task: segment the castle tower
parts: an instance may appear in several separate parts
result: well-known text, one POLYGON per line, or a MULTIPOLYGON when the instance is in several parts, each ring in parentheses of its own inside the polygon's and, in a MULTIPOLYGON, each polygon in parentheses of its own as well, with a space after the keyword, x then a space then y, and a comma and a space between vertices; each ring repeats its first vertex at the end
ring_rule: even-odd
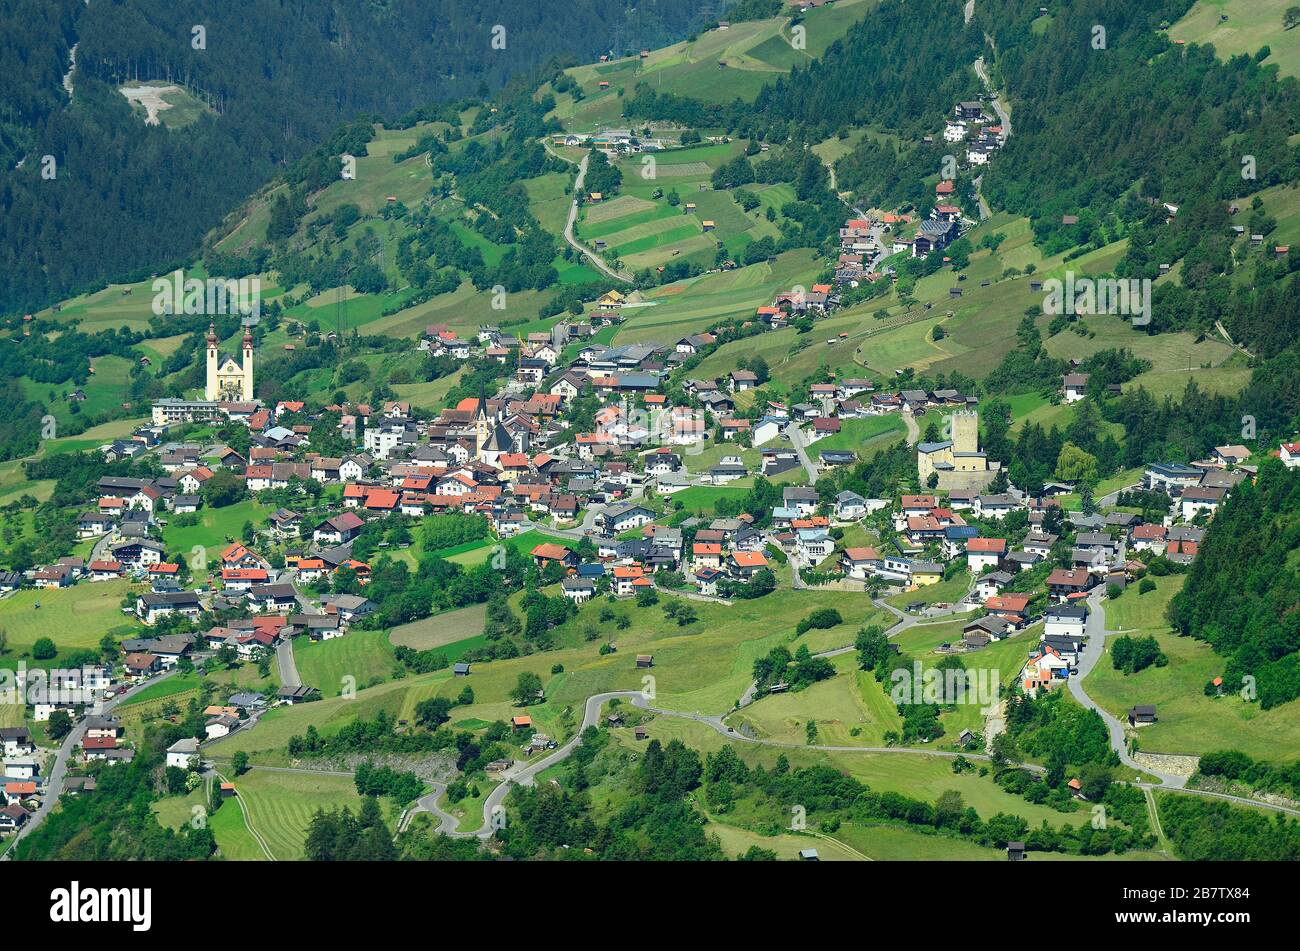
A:
POLYGON ((218 344, 214 323, 210 323, 206 339, 206 375, 205 400, 212 401, 219 399, 219 390, 218 369, 219 357, 217 348, 218 344))
POLYGON ((253 338, 250 327, 246 325, 242 343, 242 401, 251 402, 254 398, 253 363, 253 338))
POLYGON ((973 453, 978 451, 979 440, 978 431, 978 415, 974 412, 963 410, 952 413, 951 417, 952 447, 954 453, 973 453))

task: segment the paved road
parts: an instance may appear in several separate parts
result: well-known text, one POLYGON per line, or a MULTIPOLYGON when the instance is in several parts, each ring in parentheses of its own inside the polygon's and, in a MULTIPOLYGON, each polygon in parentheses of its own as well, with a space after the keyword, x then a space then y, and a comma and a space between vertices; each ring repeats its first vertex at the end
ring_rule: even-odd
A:
POLYGON ((276 649, 277 662, 282 686, 290 687, 302 685, 295 663, 291 638, 282 638, 276 649))
MULTIPOLYGON (((577 196, 581 194, 589 160, 589 153, 578 164, 578 172, 573 189, 575 197, 571 203, 563 234, 565 240, 569 245, 582 254, 603 273, 612 278, 627 283, 632 283, 632 279, 610 267, 598 254, 576 239, 574 229, 579 209, 577 196)), ((549 153, 572 164, 572 160, 559 155, 551 149, 549 143, 543 143, 549 153)))
POLYGON ((446 783, 430 783, 433 791, 418 800, 414 806, 404 812, 399 820, 398 827, 398 833, 405 831, 416 814, 423 812, 433 815, 438 819, 437 832, 452 835, 456 834, 458 819, 443 811, 437 804, 437 800, 446 792, 446 783))
MULTIPOLYGON (((502 781, 484 802, 484 821, 482 827, 473 833, 447 831, 452 836, 488 838, 494 833, 493 812, 503 804, 513 785, 532 785, 537 775, 568 758, 581 743, 581 732, 597 722, 604 704, 615 698, 627 699, 633 706, 655 714, 691 720, 708 726, 729 739, 780 748, 834 752, 922 755, 950 759, 962 756, 969 760, 989 760, 988 755, 902 747, 872 747, 798 744, 747 737, 727 725, 720 716, 669 710, 652 707, 641 691, 617 691, 594 695, 587 700, 582 723, 574 737, 565 744, 546 756, 520 764, 503 774, 502 781)), ((834 653, 842 653, 854 648, 839 648, 834 653)), ((435 803, 434 812, 442 816, 435 803)), ((1028 769, 1042 769, 1027 764, 1028 769)))
POLYGON ((974 68, 981 81, 993 96, 992 103, 995 112, 998 116, 1002 129, 1000 140, 1004 144, 1012 132, 1011 119, 999 95, 992 88, 984 62, 982 54, 974 63, 974 68))
MULTIPOLYGON (((999 138, 1000 143, 1004 146, 1011 133, 1011 119, 1002 101, 993 89, 984 62, 982 54, 974 63, 974 69, 986 89, 993 94, 992 104, 1002 126, 1002 132, 999 138)), ((978 200, 980 219, 984 220, 990 216, 991 210, 983 196, 981 187, 983 175, 982 173, 973 180, 978 200)), ((967 10, 967 23, 973 13, 973 0, 970 0, 967 10)))
POLYGON ((790 438, 794 449, 808 477, 810 484, 815 484, 819 476, 817 468, 808 455, 801 427, 792 423, 786 427, 786 433, 790 438))
POLYGON ((1142 487, 1140 482, 1134 484, 1122 487, 1096 500, 1098 508, 1101 509, 1118 505, 1118 497, 1121 493, 1142 487))
POLYGON ((1089 614, 1086 627, 1086 643, 1078 661, 1078 674, 1068 677, 1068 687, 1074 698, 1087 708, 1095 710, 1101 716, 1107 727, 1112 747, 1124 765, 1136 770, 1158 776, 1164 788, 1184 788, 1187 777, 1157 770, 1137 763, 1128 752, 1124 725, 1089 697, 1084 686, 1085 678, 1102 658, 1105 652, 1105 614, 1100 590, 1095 590, 1088 600, 1089 614))
POLYGON ((513 784, 531 786, 536 776, 550 767, 568 758, 581 743, 581 734, 587 727, 595 724, 605 703, 615 698, 633 699, 643 697, 639 691, 617 691, 594 695, 586 701, 583 719, 573 738, 562 746, 547 755, 516 764, 502 775, 502 781, 489 795, 483 804, 484 821, 482 827, 474 833, 452 833, 459 836, 473 835, 482 838, 489 838, 495 831, 493 824, 494 813, 503 803, 513 784))
MULTIPOLYGON (((54 763, 49 772, 44 795, 39 806, 16 836, 14 844, 41 824, 46 816, 53 810, 63 790, 68 768, 78 749, 86 731, 86 720, 84 717, 70 732, 57 752, 54 763)), ((173 668, 139 685, 117 694, 113 699, 101 702, 93 712, 99 715, 107 715, 123 701, 132 697, 141 690, 174 676, 179 671, 173 668)), ((7 860, 15 853, 12 845, 2 858, 7 860)))

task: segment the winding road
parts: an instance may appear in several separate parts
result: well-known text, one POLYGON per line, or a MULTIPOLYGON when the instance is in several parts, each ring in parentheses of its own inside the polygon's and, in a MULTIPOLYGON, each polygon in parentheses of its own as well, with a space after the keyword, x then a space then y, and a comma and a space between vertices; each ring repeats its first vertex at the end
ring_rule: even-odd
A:
MULTIPOLYGON (((603 273, 612 278, 628 284, 633 282, 631 278, 609 266, 601 257, 575 237, 574 230, 579 209, 577 196, 581 194, 588 166, 589 153, 577 163, 578 171, 573 187, 574 196, 569 211, 563 233, 563 237, 568 244, 583 255, 597 268, 603 273)), ((561 155, 553 150, 548 142, 542 141, 546 151, 553 156, 574 165, 573 160, 561 155)))
MULTIPOLYGON (((69 766, 81 743, 87 728, 87 718, 82 718, 66 736, 55 757, 40 804, 16 835, 13 843, 0 860, 9 860, 14 853, 18 841, 38 827, 53 810, 62 794, 69 766)), ((100 702, 92 713, 106 717, 122 702, 133 697, 143 689, 168 679, 178 673, 178 668, 173 668, 127 690, 120 692, 110 700, 100 702)))
POLYGON ((1137 763, 1128 752, 1123 724, 1088 696, 1083 682, 1105 653, 1105 615, 1100 589, 1094 589, 1094 593, 1088 599, 1089 612, 1085 632, 1086 638, 1083 650, 1078 659, 1078 673, 1068 678, 1068 688, 1073 697, 1082 705, 1097 712, 1106 724, 1112 746, 1123 765, 1138 771, 1158 776, 1161 780, 1161 786, 1168 788, 1184 788, 1187 777, 1164 772, 1137 763))

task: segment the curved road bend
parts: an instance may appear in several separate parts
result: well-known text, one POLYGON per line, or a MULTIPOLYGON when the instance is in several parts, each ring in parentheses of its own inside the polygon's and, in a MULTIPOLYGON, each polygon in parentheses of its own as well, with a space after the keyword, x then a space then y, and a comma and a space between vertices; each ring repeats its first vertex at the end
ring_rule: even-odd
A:
POLYGON ((588 166, 589 155, 584 155, 580 162, 574 163, 572 159, 560 155, 552 149, 549 143, 543 140, 544 147, 549 154, 571 164, 577 164, 578 172, 573 186, 574 194, 562 236, 568 244, 583 255, 603 273, 610 277, 625 283, 632 283, 632 279, 611 268, 602 258, 584 244, 576 239, 574 228, 579 208, 577 198, 581 193, 588 166))
POLYGON ((1086 625, 1086 638, 1084 648, 1078 660, 1078 673, 1067 678, 1068 688, 1075 699, 1088 709, 1095 710, 1106 724, 1112 747, 1124 765, 1138 771, 1158 776, 1161 780, 1160 786, 1164 788, 1184 788, 1188 777, 1165 772, 1137 763, 1128 752, 1123 724, 1088 696, 1083 682, 1105 653, 1105 615, 1100 591, 1095 590, 1087 600, 1089 613, 1086 625))

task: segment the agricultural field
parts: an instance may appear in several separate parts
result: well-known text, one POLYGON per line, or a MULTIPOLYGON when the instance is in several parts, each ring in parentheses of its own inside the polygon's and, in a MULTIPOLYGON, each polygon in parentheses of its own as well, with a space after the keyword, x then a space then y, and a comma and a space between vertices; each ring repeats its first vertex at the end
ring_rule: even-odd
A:
MULTIPOLYGON (((350 777, 311 774, 306 772, 287 773, 253 770, 235 779, 237 795, 243 807, 245 822, 265 841, 275 860, 290 861, 303 859, 305 842, 309 822, 316 811, 349 807, 355 814, 362 802, 350 777)), ((228 801, 218 811, 218 815, 237 806, 228 801)))
POLYGON ((1084 684, 1091 698, 1122 720, 1128 708, 1141 702, 1157 705, 1158 721, 1137 731, 1140 749, 1151 752, 1197 754, 1224 749, 1236 749, 1260 759, 1275 759, 1279 750, 1296 749, 1300 741, 1300 724, 1286 706, 1265 711, 1239 697, 1240 685, 1226 685, 1222 697, 1206 697, 1204 686, 1222 673, 1226 662, 1204 642, 1173 634, 1164 617, 1166 605, 1182 584, 1184 576, 1156 578, 1157 590, 1141 595, 1132 587, 1117 600, 1105 602, 1107 630, 1139 636, 1154 635, 1169 660, 1166 667, 1151 667, 1130 676, 1114 669, 1107 652, 1084 684))
POLYGON ((1170 39, 1192 43, 1213 45, 1217 54, 1224 59, 1241 54, 1252 55, 1267 45, 1271 52, 1263 63, 1277 65, 1282 76, 1300 76, 1300 30, 1283 28, 1284 11, 1296 5, 1290 0, 1197 0, 1195 5, 1168 30, 1170 39))
MULTIPOLYGON (((796 250, 780 255, 775 263, 756 264, 734 270, 705 275, 686 281, 651 289, 642 295, 649 306, 636 308, 614 338, 617 345, 648 341, 666 341, 702 331, 721 320, 733 317, 751 317, 757 307, 767 305, 778 292, 800 282, 809 287, 822 268, 810 251, 796 250)), ((718 357, 733 344, 720 348, 692 375, 719 375, 735 368, 734 361, 718 357)), ((776 334, 764 334, 757 340, 741 341, 752 346, 776 334)))
MULTIPOLYGON (((143 628, 134 618, 123 613, 121 607, 122 598, 133 589, 126 579, 83 584, 63 589, 22 589, 0 600, 0 629, 5 632, 8 643, 7 652, 0 656, 0 666, 9 667, 21 660, 34 666, 30 653, 35 642, 42 637, 51 637, 61 654, 76 649, 97 650, 100 641, 107 632, 120 637, 138 633, 143 628)), ((57 666, 58 658, 34 664, 38 666, 57 666)))
POLYGON ((741 152, 741 142, 696 146, 618 160, 623 182, 620 195, 605 202, 584 202, 575 229, 577 237, 600 254, 615 254, 626 268, 634 270, 666 264, 679 257, 712 267, 718 246, 725 246, 734 253, 759 234, 777 234, 776 227, 759 216, 760 209, 747 215, 735 202, 730 191, 710 191, 709 180, 715 169, 741 152), (680 203, 675 206, 669 203, 669 195, 679 195, 680 203))
POLYGON ((392 645, 409 647, 416 650, 426 650, 447 646, 482 633, 486 616, 486 605, 474 605, 442 613, 392 629, 388 638, 392 645))
POLYGON ((322 697, 336 697, 349 688, 361 689, 375 681, 386 679, 392 675, 394 664, 391 646, 384 631, 352 630, 346 636, 315 642, 299 636, 293 644, 295 666, 303 682, 320 689, 322 697))

